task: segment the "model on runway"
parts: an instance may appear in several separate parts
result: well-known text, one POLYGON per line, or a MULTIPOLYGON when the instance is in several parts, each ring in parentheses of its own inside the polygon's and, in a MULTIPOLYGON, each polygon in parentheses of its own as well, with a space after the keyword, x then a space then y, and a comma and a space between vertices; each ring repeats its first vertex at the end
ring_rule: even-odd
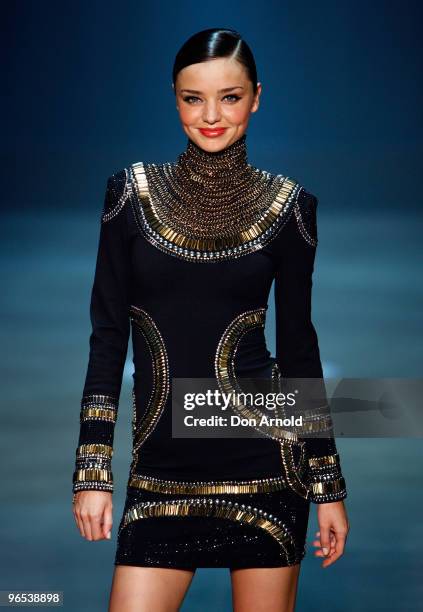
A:
MULTIPOLYGON (((160 164, 137 161, 117 171, 108 179, 100 222, 100 234, 90 310, 92 326, 89 359, 81 403, 80 430, 73 481, 75 521, 82 536, 91 541, 111 536, 113 481, 111 465, 114 433, 123 374, 131 330, 134 367, 133 382, 132 457, 125 504, 118 527, 115 566, 109 612, 178 611, 197 568, 228 568, 231 572, 234 611, 278 612, 294 610, 301 561, 306 553, 306 537, 311 502, 317 507, 319 527, 314 544, 325 568, 335 562, 343 553, 349 527, 344 502, 347 493, 334 436, 306 437, 288 435, 248 438, 173 438, 171 383, 173 378, 214 378, 222 389, 242 378, 266 378, 277 383, 282 377, 323 378, 317 333, 311 319, 311 287, 317 241, 317 198, 295 178, 255 168, 247 161, 247 129, 251 114, 257 112, 262 88, 250 48, 235 30, 209 29, 191 37, 179 51, 174 62, 173 81, 177 112, 188 143, 175 161, 160 164), (276 356, 267 351, 264 332, 269 292, 275 282, 276 356)), ((313 414, 313 428, 330 430, 327 416, 313 414)))

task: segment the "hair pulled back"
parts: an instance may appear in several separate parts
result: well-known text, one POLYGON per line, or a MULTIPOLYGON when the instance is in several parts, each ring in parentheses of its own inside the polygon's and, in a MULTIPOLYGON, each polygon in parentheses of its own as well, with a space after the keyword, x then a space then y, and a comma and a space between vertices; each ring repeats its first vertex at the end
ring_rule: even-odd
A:
POLYGON ((172 81, 174 86, 178 73, 184 68, 192 64, 208 61, 218 58, 233 58, 242 64, 245 68, 249 78, 252 83, 254 95, 257 90, 257 73, 256 64, 251 49, 238 32, 231 29, 211 28, 199 32, 191 36, 182 46, 176 55, 172 73, 172 81))

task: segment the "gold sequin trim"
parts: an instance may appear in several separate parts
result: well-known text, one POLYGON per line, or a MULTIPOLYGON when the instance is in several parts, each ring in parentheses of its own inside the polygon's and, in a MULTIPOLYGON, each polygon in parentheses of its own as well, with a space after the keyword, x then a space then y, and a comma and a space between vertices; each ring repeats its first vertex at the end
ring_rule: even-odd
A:
POLYGON ((96 456, 110 458, 111 460, 113 453, 113 449, 111 446, 103 444, 94 443, 92 444, 84 444, 80 445, 77 449, 77 457, 83 457, 96 456))
POLYGON ((315 208, 300 208, 298 201, 294 208, 294 212, 297 222, 298 228, 300 233, 307 243, 314 247, 318 246, 317 245, 316 211, 315 208))
MULTIPOLYGON (((227 327, 224 331, 217 347, 215 358, 215 373, 221 392, 230 394, 242 392, 235 375, 235 355, 239 344, 245 334, 257 327, 265 327, 266 311, 266 307, 259 307, 259 308, 246 311, 239 314, 227 327)), ((268 426, 262 426, 258 425, 254 428, 267 436, 276 440, 285 439, 296 441, 298 437, 295 432, 288 431, 272 425, 268 426)), ((239 401, 236 404, 232 402, 233 407, 240 412, 241 416, 250 419, 256 419, 260 420, 262 413, 260 409, 244 404, 239 401)), ((273 377, 276 370, 273 369, 273 377)))
POLYGON ((81 415, 81 421, 92 420, 103 420, 115 423, 116 421, 116 410, 107 408, 99 408, 89 407, 83 409, 81 415))
POLYGON ((132 391, 132 417, 131 422, 132 438, 134 439, 135 437, 137 425, 137 412, 136 399, 135 388, 133 388, 132 391))
MULTIPOLYGON (((289 214, 295 203, 301 188, 299 184, 293 179, 279 175, 280 186, 274 198, 263 215, 254 222, 246 230, 235 230, 229 235, 221 237, 202 238, 199 232, 195 235, 188 235, 174 229, 168 223, 164 223, 161 219, 157 204, 154 204, 150 195, 150 189, 146 173, 146 168, 143 162, 138 162, 130 165, 130 195, 137 224, 139 229, 154 246, 166 252, 190 261, 215 261, 239 257, 260 249, 271 240, 284 223, 288 220, 289 214)), ((172 164, 168 164, 165 173, 169 174, 172 164)))
POLYGON ((283 468, 290 488, 305 499, 309 499, 310 491, 306 483, 302 479, 305 474, 305 466, 306 464, 304 460, 305 454, 305 442, 295 442, 280 440, 280 446, 281 456, 283 468), (296 465, 293 452, 294 444, 301 444, 301 457, 298 468, 296 465))
MULTIPOLYGON (((230 393, 241 390, 236 380, 235 371, 235 354, 243 335, 257 326, 265 327, 266 308, 262 307, 257 309, 243 312, 232 321, 225 330, 219 343, 215 359, 215 370, 217 379, 222 392, 230 393)), ((288 486, 307 500, 309 494, 308 486, 301 480, 305 473, 306 464, 304 458, 304 443, 298 441, 298 435, 293 431, 287 431, 275 426, 261 426, 257 425, 256 429, 265 435, 279 442, 282 462, 282 468, 285 474, 288 486), (301 444, 301 458, 297 467, 293 455, 293 444, 301 444)), ((250 419, 261 419, 261 410, 239 403, 233 406, 240 412, 243 417, 250 419)), ((280 369, 276 361, 272 368, 272 378, 274 382, 280 381, 280 369)))
MULTIPOLYGON (((113 454, 113 448, 110 442, 113 433, 108 432, 109 444, 103 443, 83 443, 76 450, 76 464, 73 479, 73 493, 83 490, 99 490, 113 492, 113 475, 111 469, 111 461, 113 454)), ((101 421, 112 424, 107 428, 111 430, 117 420, 118 400, 115 396, 102 394, 91 394, 82 396, 80 418, 82 427, 86 426, 87 421, 101 421)))
POLYGON ((323 496, 341 492, 345 489, 345 481, 343 477, 338 479, 312 483, 312 493, 315 495, 323 495, 323 496))
POLYGON ((213 494, 230 493, 235 494, 269 492, 281 490, 287 487, 286 482, 282 476, 240 481, 233 480, 223 481, 194 481, 190 482, 166 480, 148 476, 135 474, 129 481, 129 486, 133 487, 161 493, 182 494, 213 494))
POLYGON ((300 428, 302 434, 320 433, 325 432, 331 431, 333 427, 333 423, 332 419, 330 415, 326 415, 326 416, 311 420, 304 420, 300 428))
POLYGON ((188 499, 169 500, 162 502, 143 502, 135 504, 126 511, 121 522, 119 533, 128 525, 134 521, 154 517, 182 517, 195 516, 221 518, 228 519, 259 528, 273 537, 281 546, 286 556, 288 563, 293 563, 295 558, 295 541, 287 526, 275 516, 258 508, 220 499, 192 498, 188 499))
POLYGON ((328 455, 320 457, 313 457, 308 459, 309 464, 311 468, 318 468, 329 465, 337 465, 339 460, 339 454, 334 454, 332 455, 328 455))
POLYGON ((114 205, 107 209, 102 215, 102 222, 104 223, 109 221, 117 215, 123 208, 125 204, 128 199, 128 171, 125 167, 124 171, 125 173, 125 181, 122 193, 118 198, 117 201, 116 200, 117 195, 113 183, 108 186, 108 190, 106 193, 106 197, 110 197, 112 201, 116 201, 114 205))
POLYGON ((131 473, 134 469, 137 461, 137 454, 139 449, 154 429, 164 409, 169 394, 170 386, 169 381, 170 377, 168 357, 164 341, 161 334, 151 316, 144 310, 134 305, 130 305, 130 317, 135 326, 143 335, 145 339, 151 355, 153 372, 153 388, 144 417, 141 421, 140 426, 136 427, 136 418, 135 395, 133 395, 133 415, 132 420, 133 436, 133 459, 131 473))
POLYGON ((83 469, 75 471, 74 482, 82 482, 80 481, 88 482, 92 481, 109 482, 113 482, 112 473, 110 470, 102 469, 83 469))
POLYGON ((99 394, 92 394, 90 395, 86 395, 82 397, 81 404, 83 406, 96 406, 105 407, 116 408, 118 401, 114 396, 99 394))

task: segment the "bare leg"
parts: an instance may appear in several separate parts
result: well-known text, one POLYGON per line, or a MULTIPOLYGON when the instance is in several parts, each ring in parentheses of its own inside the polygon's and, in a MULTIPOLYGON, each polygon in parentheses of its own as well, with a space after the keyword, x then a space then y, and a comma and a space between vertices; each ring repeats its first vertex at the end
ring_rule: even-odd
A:
POLYGON ((301 565, 297 564, 289 567, 271 568, 258 568, 231 570, 233 612, 294 612, 299 575, 301 565))
POLYGON ((108 612, 152 612, 178 612, 194 575, 194 571, 188 570, 164 568, 116 565, 113 578, 108 612))

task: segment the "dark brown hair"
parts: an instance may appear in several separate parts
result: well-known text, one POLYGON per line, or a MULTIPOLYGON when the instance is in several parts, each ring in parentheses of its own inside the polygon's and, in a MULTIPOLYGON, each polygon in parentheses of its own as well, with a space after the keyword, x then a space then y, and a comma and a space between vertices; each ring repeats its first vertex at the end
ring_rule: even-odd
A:
POLYGON ((256 64, 251 49, 245 41, 237 31, 230 29, 211 28, 199 32, 193 35, 182 45, 175 58, 172 75, 172 81, 175 86, 177 76, 180 70, 192 64, 208 61, 213 59, 231 57, 237 60, 244 66, 253 85, 253 92, 256 93, 257 89, 257 73, 256 64))

